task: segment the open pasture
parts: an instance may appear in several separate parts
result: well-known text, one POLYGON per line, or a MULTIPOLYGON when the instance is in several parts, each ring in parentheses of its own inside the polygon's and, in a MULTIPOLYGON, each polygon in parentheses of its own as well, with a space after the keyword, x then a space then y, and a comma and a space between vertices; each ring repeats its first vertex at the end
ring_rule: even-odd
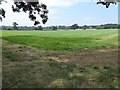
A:
POLYGON ((70 50, 87 49, 92 49, 108 47, 113 47, 118 44, 114 44, 118 42, 118 30, 113 29, 109 30, 70 30, 62 31, 64 30, 56 31, 3 31, 2 33, 2 37, 3 39, 8 41, 12 43, 21 44, 34 47, 37 48, 45 50, 70 50))

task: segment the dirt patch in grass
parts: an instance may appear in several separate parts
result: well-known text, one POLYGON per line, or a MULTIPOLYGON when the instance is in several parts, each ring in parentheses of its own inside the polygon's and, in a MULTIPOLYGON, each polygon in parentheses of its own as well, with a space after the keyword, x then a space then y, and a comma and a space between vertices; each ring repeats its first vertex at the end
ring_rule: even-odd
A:
POLYGON ((103 39, 108 39, 106 40, 111 39, 115 37, 118 37, 118 34, 114 34, 107 36, 101 38, 103 39))
POLYGON ((87 88, 93 87, 91 88, 104 87, 114 87, 114 88, 118 87, 116 78, 118 77, 117 73, 118 63, 118 49, 116 48, 111 49, 113 48, 100 49, 92 51, 76 51, 72 52, 68 51, 52 51, 38 50, 38 49, 27 46, 16 45, 8 42, 7 41, 3 41, 3 88, 6 87, 14 88, 17 87, 27 88, 28 87, 36 88, 43 87, 57 87, 61 88, 61 87, 65 88, 66 87, 74 87, 79 88, 83 87, 84 88, 89 87, 87 88), (105 76, 107 72, 111 72, 110 73, 110 76, 105 76), (105 72, 103 76, 101 72, 105 72), (101 76, 103 79, 107 79, 105 80, 101 80, 101 76), (110 84, 107 83, 110 81, 110 84), (112 73, 113 75, 112 77, 111 75, 112 73))
POLYGON ((120 48, 119 44, 120 46, 120 41, 116 41, 118 42, 114 42, 113 45, 117 46, 119 48, 120 48))

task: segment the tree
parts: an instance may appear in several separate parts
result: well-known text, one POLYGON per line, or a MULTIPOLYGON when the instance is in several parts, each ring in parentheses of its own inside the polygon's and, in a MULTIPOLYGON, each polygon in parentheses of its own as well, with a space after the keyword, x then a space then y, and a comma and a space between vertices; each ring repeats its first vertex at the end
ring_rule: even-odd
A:
POLYGON ((43 30, 43 27, 42 26, 38 26, 38 30, 43 30))
POLYGON ((17 25, 19 25, 15 22, 13 22, 13 27, 15 31, 17 29, 17 25))
POLYGON ((115 4, 117 3, 113 1, 115 0, 109 1, 111 0, 103 0, 105 1, 98 0, 100 1, 96 3, 99 4, 101 4, 106 6, 107 9, 111 3, 114 4, 115 4))
MULTIPOLYGON (((5 18, 5 10, 2 8, 0 8, 0 21, 2 21, 2 17, 5 18)), ((0 0, 0 5, 3 3, 1 2, 5 0, 0 0)))
POLYGON ((88 26, 86 24, 85 26, 84 24, 83 29, 86 30, 88 26))
POLYGON ((73 24, 71 27, 71 29, 75 29, 74 30, 79 28, 78 24, 73 24))
POLYGON ((52 26, 52 30, 57 30, 57 26, 52 26))
POLYGON ((120 0, 100 0, 96 3, 99 4, 101 4, 106 6, 106 8, 109 8, 110 4, 116 4, 116 2, 120 2, 120 0))
MULTIPOLYGON (((47 14, 48 14, 47 6, 44 4, 43 3, 39 4, 39 0, 34 0, 34 2, 29 2, 32 0, 14 0, 14 5, 12 5, 12 11, 15 12, 21 12, 22 11, 26 13, 27 12, 29 12, 29 16, 30 20, 34 21, 34 25, 36 25, 40 24, 40 21, 37 20, 36 14, 37 14, 41 17, 43 25, 44 24, 47 22, 48 18, 47 14)), ((2 22, 2 18, 5 18, 5 11, 2 7, 0 10, 0 19, 2 22)), ((6 0, 0 0, 0 4, 4 1, 6 0)))
POLYGON ((66 26, 60 26, 62 25, 58 26, 58 29, 66 29, 66 26))

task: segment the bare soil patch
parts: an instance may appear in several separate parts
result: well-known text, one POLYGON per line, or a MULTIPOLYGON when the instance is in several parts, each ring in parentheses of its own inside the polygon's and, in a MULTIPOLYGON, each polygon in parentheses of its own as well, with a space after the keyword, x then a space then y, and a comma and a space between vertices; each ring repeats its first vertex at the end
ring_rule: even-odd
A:
POLYGON ((115 37, 118 37, 118 34, 114 34, 107 36, 101 38, 106 39, 111 39, 115 37))

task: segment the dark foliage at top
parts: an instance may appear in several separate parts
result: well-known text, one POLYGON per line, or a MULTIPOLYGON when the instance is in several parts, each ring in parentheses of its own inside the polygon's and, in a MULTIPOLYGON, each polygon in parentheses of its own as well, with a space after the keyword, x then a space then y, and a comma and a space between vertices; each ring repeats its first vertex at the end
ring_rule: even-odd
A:
MULTIPOLYGON (((98 0, 100 1, 96 3, 99 4, 101 4, 106 6, 106 8, 109 8, 110 4, 116 4, 116 1, 115 0, 109 1, 111 0, 103 0, 105 1, 98 0)), ((120 0, 118 0, 118 1, 119 1, 120 0)))
MULTIPOLYGON (((13 12, 21 12, 22 11, 26 13, 27 13, 28 11, 30 20, 34 21, 34 25, 36 25, 40 24, 40 20, 37 20, 36 14, 37 15, 39 15, 41 17, 43 25, 44 24, 47 22, 48 18, 47 14, 48 14, 47 6, 46 5, 41 3, 42 4, 39 4, 39 0, 34 0, 34 2, 30 2, 30 0, 14 0, 14 5, 12 5, 12 8, 13 12)), ((5 16, 5 12, 3 8, 2 10, 0 10, 1 11, 0 13, 4 18, 5 16)), ((5 0, 0 0, 0 3, 3 1, 5 0)), ((1 19, 2 21, 2 16, 1 19)))
MULTIPOLYGON (((5 10, 2 8, 0 8, 0 21, 2 21, 2 17, 6 18, 5 17, 5 10)), ((6 0, 0 0, 0 4, 1 4, 3 3, 1 2, 6 0)))
POLYGON ((21 10, 26 13, 27 12, 29 12, 29 16, 30 20, 34 21, 34 25, 40 24, 40 23, 37 19, 35 15, 38 14, 39 14, 39 15, 42 19, 42 23, 45 24, 47 22, 48 18, 47 14, 48 14, 47 6, 44 4, 39 4, 39 1, 38 0, 34 0, 34 2, 29 2, 26 0, 25 1, 21 0, 19 1, 21 2, 17 1, 14 1, 14 5, 12 5, 12 8, 13 12, 20 12, 21 10))

